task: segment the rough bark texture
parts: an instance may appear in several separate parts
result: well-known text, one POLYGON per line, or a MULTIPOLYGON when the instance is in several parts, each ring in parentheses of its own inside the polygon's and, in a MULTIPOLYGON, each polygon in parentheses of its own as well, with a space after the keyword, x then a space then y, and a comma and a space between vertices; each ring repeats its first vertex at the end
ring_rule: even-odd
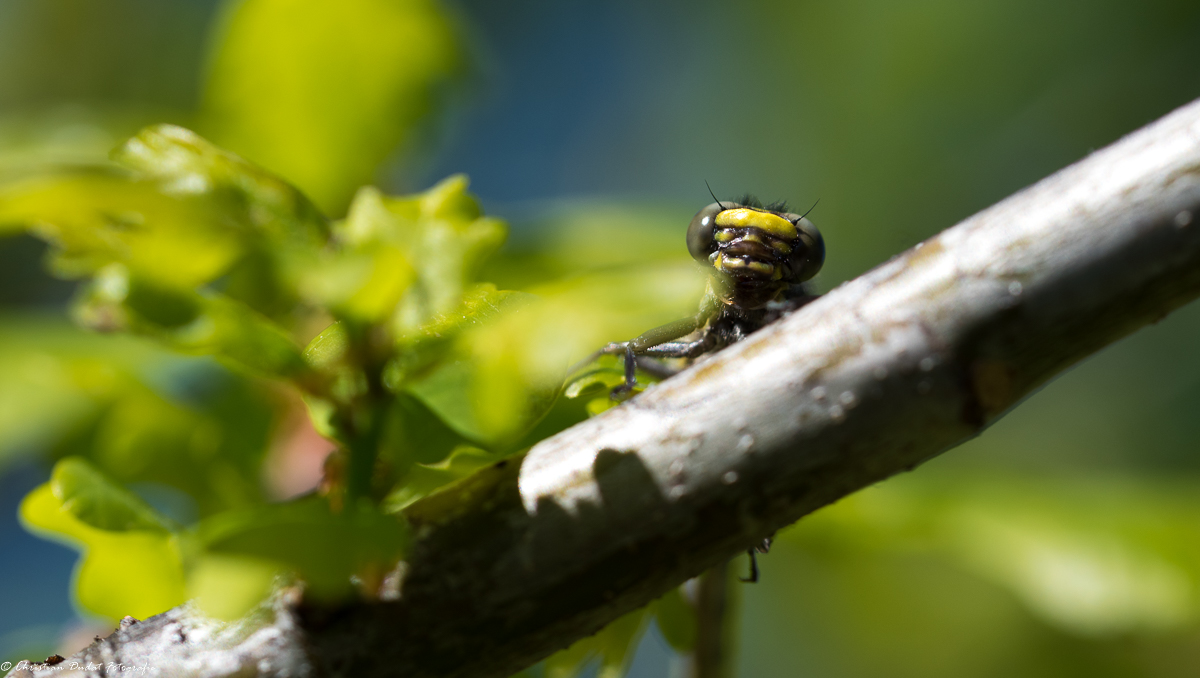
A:
POLYGON ((586 635, 825 504, 928 459, 976 435, 1037 387, 1086 356, 1194 298, 1200 289, 1200 112, 1198 101, 1011 197, 824 296, 793 315, 608 412, 538 444, 523 459, 500 464, 414 506, 409 513, 419 535, 396 599, 323 610, 279 598, 260 624, 222 631, 181 608, 126 629, 82 652, 155 668, 171 676, 505 676, 586 635))

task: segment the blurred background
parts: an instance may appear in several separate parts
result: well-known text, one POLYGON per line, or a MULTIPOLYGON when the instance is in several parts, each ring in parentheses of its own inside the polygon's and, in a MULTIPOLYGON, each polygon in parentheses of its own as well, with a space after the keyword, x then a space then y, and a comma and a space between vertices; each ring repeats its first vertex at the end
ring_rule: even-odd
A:
MULTIPOLYGON (((466 173, 487 212, 510 221, 510 243, 489 274, 502 287, 538 290, 621 271, 648 272, 664 321, 695 303, 697 276, 688 266, 682 233, 694 212, 709 201, 705 181, 724 199, 747 191, 806 210, 825 235, 829 257, 817 285, 826 290, 1200 95, 1200 4, 1183 0, 958 0, 580 1, 252 0, 0 0, 0 181, 46 165, 95 163, 143 125, 166 121, 186 126, 299 184, 330 216, 340 217, 358 185, 373 183, 394 194, 421 190, 451 173, 466 173)), ((737 586, 736 676, 1195 676, 1200 668, 1200 308, 1193 305, 1097 354, 1036 394, 981 437, 923 466, 819 512, 779 535, 757 586, 737 586)), ((134 489, 183 522, 205 512, 204 497, 218 493, 225 504, 293 493, 310 484, 328 446, 297 420, 293 400, 201 360, 176 359, 136 339, 93 336, 71 328, 65 312, 75 285, 43 272, 44 243, 26 234, 0 239, 0 549, 0 656, 74 652, 105 627, 77 612, 68 587, 77 552, 27 535, 15 518, 20 497, 46 478, 53 458, 85 448, 119 466, 145 468, 168 448, 193 461, 134 489), (187 494, 201 474, 209 489, 187 494)), ((630 676, 682 675, 681 661, 651 628, 637 649, 630 676)), ((651 325, 632 308, 615 340, 651 325)))

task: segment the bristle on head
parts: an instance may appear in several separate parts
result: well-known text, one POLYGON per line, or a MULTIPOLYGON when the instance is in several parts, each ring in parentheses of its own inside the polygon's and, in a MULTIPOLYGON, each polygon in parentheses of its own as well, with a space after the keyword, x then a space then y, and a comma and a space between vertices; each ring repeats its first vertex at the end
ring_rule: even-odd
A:
POLYGON ((775 212, 788 212, 788 207, 786 201, 781 200, 770 203, 764 207, 763 203, 756 197, 749 193, 745 193, 735 201, 739 204, 751 208, 775 212))
POLYGON ((744 193, 736 202, 744 206, 758 209, 762 209, 762 204, 758 198, 748 193, 744 193))

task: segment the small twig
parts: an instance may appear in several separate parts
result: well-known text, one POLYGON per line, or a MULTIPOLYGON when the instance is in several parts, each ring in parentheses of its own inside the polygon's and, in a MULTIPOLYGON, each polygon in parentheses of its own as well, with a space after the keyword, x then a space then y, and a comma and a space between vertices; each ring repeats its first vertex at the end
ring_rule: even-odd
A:
POLYGON ((728 562, 721 562, 699 577, 696 593, 697 635, 696 645, 691 658, 691 678, 723 678, 727 675, 728 651, 728 608, 728 562))

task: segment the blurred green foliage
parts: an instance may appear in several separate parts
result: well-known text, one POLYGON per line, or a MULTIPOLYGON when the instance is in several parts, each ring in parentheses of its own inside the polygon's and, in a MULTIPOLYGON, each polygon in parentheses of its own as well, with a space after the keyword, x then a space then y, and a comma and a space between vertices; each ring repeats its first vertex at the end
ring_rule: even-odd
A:
MULTIPOLYGON (((216 358, 198 363, 140 346, 125 363, 103 354, 89 360, 46 357, 62 376, 33 385, 48 395, 32 401, 38 415, 54 417, 68 433, 39 442, 72 455, 59 460, 50 481, 27 496, 20 513, 30 529, 74 545, 84 553, 74 584, 80 607, 108 618, 151 614, 193 597, 210 614, 237 617, 259 602, 279 576, 300 578, 312 596, 375 595, 384 574, 404 553, 407 537, 399 511, 415 500, 521 448, 520 441, 543 418, 560 428, 580 418, 574 411, 545 417, 556 401, 566 364, 614 331, 611 322, 646 283, 663 288, 672 306, 693 287, 671 282, 682 273, 679 266, 619 284, 625 272, 540 285, 538 296, 475 282, 484 264, 506 238, 505 224, 482 215, 463 177, 451 177, 420 195, 393 199, 370 187, 359 190, 344 219, 331 221, 292 184, 180 127, 161 125, 146 129, 114 150, 111 163, 43 168, 0 185, 0 224, 10 232, 27 232, 51 244, 49 270, 59 277, 84 279, 71 313, 87 329, 143 336, 174 353, 216 358), (273 428, 294 400, 289 391, 304 399, 319 431, 339 444, 318 494, 271 505, 256 480, 273 428), (136 371, 150 361, 169 361, 264 402, 259 408, 198 412, 196 398, 159 393, 136 371), (183 523, 163 516, 124 487, 157 482, 189 498, 196 514, 183 523), (608 309, 584 310, 587 299, 611 299, 608 309), (328 325, 309 341, 314 324, 328 325)), ((257 36, 279 7, 253 1, 236 7, 217 58, 233 60, 212 82, 248 76, 234 66, 256 58, 238 51, 263 48, 243 35, 257 36)), ((366 2, 345 16, 393 40, 428 34, 427 21, 449 26, 425 3, 418 16, 392 15, 400 5, 366 2)), ((391 63, 402 100, 421 97, 432 81, 445 79, 440 60, 391 63)), ((605 660, 619 666, 648 617, 641 612, 605 635, 605 660)), ((354 114, 393 117, 395 110, 353 91, 344 103, 354 114)), ((358 177, 332 157, 312 183, 358 177)), ((316 111, 322 129, 344 132, 356 124, 316 111)), ((277 138, 278 148, 293 149, 308 133, 290 128, 277 138)), ((21 339, 35 344, 45 328, 29 322, 21 339)), ((304 35, 304 26, 291 26, 287 41, 304 35)), ((373 63, 386 56, 367 52, 357 58, 373 63)), ((228 405, 234 394, 222 392, 217 400, 228 405)), ((304 153, 323 149, 319 138, 304 153)))
MULTIPOLYGON (((589 128, 573 129, 564 151, 542 164, 587 186, 650 187, 655 202, 580 199, 547 206, 501 251, 505 225, 483 215, 459 176, 418 195, 395 197, 369 187, 390 157, 419 157, 469 66, 459 22, 438 3, 422 0, 220 2, 204 58, 198 36, 216 4, 11 0, 0 12, 0 234, 28 233, 50 243, 49 271, 81 283, 72 314, 91 334, 52 318, 6 314, 0 320, 0 468, 25 454, 60 461, 48 483, 28 496, 21 511, 28 526, 83 551, 74 586, 80 607, 109 618, 150 615, 191 596, 214 615, 234 618, 280 581, 305 577, 317 595, 367 595, 407 543, 398 512, 416 500, 601 409, 619 370, 604 363, 567 398, 555 398, 562 370, 597 347, 692 313, 704 283, 683 247, 682 229, 696 204, 672 204, 659 187, 696 197, 705 177, 723 194, 743 189, 820 205, 814 216, 830 245, 826 288, 1195 96, 1200 83, 1193 52, 1200 41, 1195 3, 919 1, 697 3, 694 8, 614 5, 639 41, 663 52, 604 52, 602 61, 635 64, 589 128), (281 503, 263 473, 295 428, 297 412, 338 445, 322 493, 281 503), (155 126, 122 143, 135 129, 163 119, 189 127, 155 126)), ((781 533, 756 587, 741 587, 740 675, 913 676, 1191 676, 1200 661, 1200 572, 1195 409, 1200 406, 1199 311, 1192 308, 1112 349, 1039 394, 978 440, 912 474, 856 495, 781 533)), ((651 625, 681 653, 695 640, 689 604, 677 591, 545 662, 543 675, 564 677, 599 661, 604 677, 621 675, 651 625)), ((573 104, 562 83, 516 73, 529 116, 573 104)), ((520 29, 551 8, 511 6, 520 29)), ((521 157, 509 152, 505 172, 540 177, 521 157)), ((550 44, 545 36, 520 34, 523 45, 550 44)), ((588 45, 579 25, 559 33, 588 45)))
MULTIPOLYGON (((187 533, 163 520, 80 458, 60 460, 49 484, 33 492, 21 512, 30 527, 79 541, 87 554, 76 581, 79 604, 96 613, 115 617, 121 608, 158 609, 184 601, 178 572, 187 568, 200 576, 188 585, 205 609, 239 615, 252 598, 233 606, 213 568, 237 580, 229 555, 241 557, 246 584, 230 587, 234 592, 265 591, 272 563, 301 577, 314 596, 344 595, 354 574, 368 596, 404 549, 403 520, 380 512, 370 499, 406 491, 409 499, 437 488, 426 473, 420 491, 404 482, 421 477, 407 472, 418 460, 437 465, 415 441, 428 434, 427 422, 404 416, 418 400, 468 442, 489 447, 493 461, 538 420, 553 401, 562 377, 552 371, 532 374, 503 355, 472 361, 500 334, 480 335, 505 313, 508 294, 472 282, 480 263, 503 239, 503 224, 482 217, 462 178, 453 178, 414 198, 390 199, 365 189, 345 220, 330 224, 291 186, 178 127, 159 127, 142 132, 113 155, 126 170, 106 176, 115 188, 136 187, 136 192, 86 190, 71 173, 31 192, 20 183, 0 203, 3 220, 29 228, 55 246, 55 273, 91 276, 75 304, 75 318, 93 329, 139 333, 179 352, 211 355, 238 373, 263 375, 300 392, 324 418, 322 431, 341 443, 341 472, 331 472, 322 498, 215 511, 187 533), (135 594, 142 570, 121 570, 115 552, 133 541, 157 553, 158 569, 174 572, 174 587, 135 594), (177 215, 188 214, 192 228, 228 236, 206 266, 181 272, 197 246, 176 246, 177 215), (237 291, 233 273, 268 282, 277 294, 260 310, 221 289, 224 275, 237 291), (292 320, 316 314, 335 321, 303 351, 292 320), (179 195, 196 202, 198 209, 158 210, 179 195)), ((137 406, 124 417, 112 411, 120 436, 145 438, 147 452, 166 467, 179 466, 167 441, 190 428, 187 415, 143 418, 149 408, 137 406)), ((74 445, 93 448, 90 456, 132 481, 153 478, 99 452, 98 437, 74 445)), ((521 334, 530 330, 520 323, 505 330, 521 334)))
POLYGON ((1193 480, 1098 475, 1052 479, 930 470, 863 491, 799 523, 781 536, 765 565, 768 577, 780 577, 768 590, 745 589, 740 668, 743 675, 802 675, 813 673, 907 676, 1187 676, 1195 674, 1200 608, 1200 507, 1193 480), (769 649, 780 642, 796 643, 794 653, 776 653, 769 649))
MULTIPOLYGON (((353 577, 364 595, 372 595, 384 573, 402 555, 406 540, 403 519, 381 511, 375 501, 421 475, 407 472, 418 460, 435 465, 468 442, 488 444, 493 461, 505 452, 488 433, 517 438, 552 402, 557 381, 530 382, 493 359, 492 372, 478 378, 436 379, 473 350, 464 326, 483 326, 503 294, 473 283, 480 264, 504 240, 504 224, 482 217, 462 178, 448 180, 422 196, 396 200, 364 188, 346 219, 332 222, 292 184, 178 126, 149 127, 113 152, 112 162, 40 167, 0 183, 0 224, 9 232, 24 231, 51 243, 50 272, 84 281, 72 314, 86 328, 145 336, 174 352, 213 357, 218 361, 189 362, 134 345, 113 355, 46 355, 47 329, 32 321, 13 332, 16 346, 4 356, 25 367, 26 383, 10 381, 9 396, 42 421, 11 415, 3 448, 11 454, 32 442, 75 455, 60 459, 50 480, 22 504, 22 518, 30 528, 76 545, 86 554, 76 574, 76 599, 85 610, 112 618, 149 615, 196 595, 203 608, 232 617, 252 606, 279 572, 300 576, 314 596, 347 595, 353 577), (342 444, 320 496, 267 505, 259 478, 273 428, 289 408, 289 391, 304 395, 325 433, 342 444), (475 422, 486 419, 493 429, 473 427, 438 458, 405 441, 426 435, 407 412, 430 413, 419 397, 475 422), (122 486, 149 482, 186 495, 195 509, 190 526, 165 518, 122 486), (149 384, 139 369, 166 362, 210 383, 175 394, 158 392, 181 383, 149 384), (531 405, 506 416, 481 417, 489 380, 513 381, 505 393, 531 405), (333 323, 305 356, 313 325, 333 323), (239 408, 238 391, 254 404, 239 408)), ((416 126, 434 89, 458 68, 451 22, 430 2, 366 2, 296 11, 296 7, 264 0, 229 5, 209 80, 210 124, 251 153, 283 168, 333 208, 416 126), (320 41, 331 21, 344 28, 332 44, 320 41), (259 99, 246 107, 247 90, 259 99)), ((451 473, 408 491, 418 497, 459 476, 451 473)))
POLYGON ((218 31, 204 97, 205 122, 216 140, 290 179, 325 209, 339 212, 355 189, 372 181, 377 167, 402 144, 413 143, 416 124, 428 115, 440 86, 464 67, 454 25, 434 0, 359 0, 342 4, 318 1, 260 0, 226 5, 226 15, 218 31))

